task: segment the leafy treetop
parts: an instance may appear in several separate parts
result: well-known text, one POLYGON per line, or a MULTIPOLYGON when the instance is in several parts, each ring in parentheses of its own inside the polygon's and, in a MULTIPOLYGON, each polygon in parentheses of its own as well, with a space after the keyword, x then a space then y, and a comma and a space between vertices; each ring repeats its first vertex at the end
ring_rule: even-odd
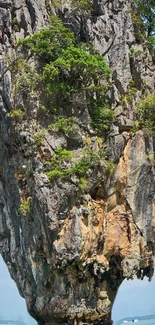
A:
POLYGON ((68 28, 64 26, 61 20, 57 16, 52 16, 50 26, 42 29, 32 36, 20 41, 19 44, 24 48, 29 49, 31 54, 39 61, 40 80, 44 83, 44 91, 46 99, 50 104, 54 112, 58 112, 59 108, 66 110, 66 104, 73 102, 81 103, 88 108, 94 126, 99 130, 107 129, 113 118, 113 113, 105 99, 105 96, 108 90, 109 77, 111 72, 103 56, 99 55, 90 44, 84 43, 78 44, 73 33, 68 28))
POLYGON ((155 1, 153 0, 134 0, 132 1, 135 14, 134 19, 134 20, 137 25, 137 33, 138 39, 143 40, 144 38, 145 37, 143 35, 145 30, 148 42, 148 46, 150 50, 154 49, 155 47, 155 1))
POLYGON ((59 57, 62 51, 63 50, 74 44, 75 44, 75 37, 73 33, 66 27, 62 24, 61 20, 56 16, 52 15, 50 18, 50 24, 47 28, 43 28, 39 31, 33 35, 24 39, 19 41, 18 45, 22 45, 23 47, 28 49, 31 51, 32 55, 34 55, 41 61, 45 64, 50 62, 53 61, 59 57))
POLYGON ((43 71, 43 80, 45 81, 47 93, 51 95, 57 96, 59 92, 65 97, 71 96, 72 94, 86 89, 86 87, 90 87, 93 83, 97 86, 102 78, 110 75, 110 70, 107 66, 105 61, 103 57, 97 54, 93 55, 87 52, 82 49, 72 46, 64 50, 63 49, 61 56, 53 62, 46 65, 43 71))
POLYGON ((155 1, 153 0, 136 0, 134 1, 135 7, 136 7, 140 17, 141 17, 142 20, 144 25, 147 30, 148 34, 148 36, 152 36, 155 35, 155 1))

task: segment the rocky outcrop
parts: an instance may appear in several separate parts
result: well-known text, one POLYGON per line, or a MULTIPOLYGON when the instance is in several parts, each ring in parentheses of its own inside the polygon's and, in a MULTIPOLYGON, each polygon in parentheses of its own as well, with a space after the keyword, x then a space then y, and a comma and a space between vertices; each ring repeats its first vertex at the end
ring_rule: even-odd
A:
POLYGON ((92 13, 85 15, 79 10, 72 10, 70 4, 63 4, 55 10, 50 1, 16 0, 0 1, 0 67, 1 80, 0 93, 1 97, 0 108, 0 251, 21 294, 25 298, 29 312, 40 324, 65 323, 110 323, 112 305, 118 289, 123 279, 137 276, 142 278, 146 275, 150 280, 153 273, 154 233, 154 153, 153 140, 147 130, 130 131, 134 124, 136 100, 144 93, 154 92, 154 67, 151 56, 145 45, 137 43, 131 15, 131 1, 94 1, 92 13), (60 15, 66 25, 71 27, 79 39, 90 41, 99 52, 105 56, 113 72, 113 86, 109 96, 116 117, 106 138, 105 145, 107 157, 113 164, 103 162, 95 163, 93 168, 88 171, 86 176, 87 184, 85 189, 81 188, 76 177, 66 180, 58 179, 51 183, 44 171, 44 162, 53 155, 58 147, 68 148, 73 151, 75 161, 81 154, 82 148, 86 146, 92 150, 103 146, 103 139, 99 140, 95 131, 86 125, 89 115, 86 109, 81 112, 74 108, 74 115, 80 118, 80 128, 67 136, 60 132, 45 132, 39 148, 33 143, 36 130, 42 131, 52 120, 52 116, 46 112, 44 117, 38 111, 37 98, 32 96, 30 105, 25 108, 28 112, 26 119, 13 122, 8 115, 12 106, 12 93, 11 76, 6 64, 6 56, 13 51, 16 40, 31 34, 48 23, 47 17, 52 11, 60 15), (136 92, 130 99, 131 80, 136 84, 136 92), (27 204, 25 214, 20 207, 23 201, 27 204), (133 50, 139 53, 132 57, 133 50))

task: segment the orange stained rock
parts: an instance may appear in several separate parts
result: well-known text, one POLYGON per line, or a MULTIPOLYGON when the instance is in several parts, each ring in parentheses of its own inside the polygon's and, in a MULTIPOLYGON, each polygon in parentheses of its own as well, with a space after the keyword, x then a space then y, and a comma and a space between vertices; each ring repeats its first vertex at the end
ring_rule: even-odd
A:
POLYGON ((135 236, 136 232, 136 226, 134 225, 130 215, 127 213, 125 205, 121 205, 116 207, 106 215, 106 237, 104 247, 104 252, 105 256, 110 256, 114 254, 118 254, 124 257, 127 257, 131 252, 136 251, 134 252, 139 251, 139 239, 135 236))

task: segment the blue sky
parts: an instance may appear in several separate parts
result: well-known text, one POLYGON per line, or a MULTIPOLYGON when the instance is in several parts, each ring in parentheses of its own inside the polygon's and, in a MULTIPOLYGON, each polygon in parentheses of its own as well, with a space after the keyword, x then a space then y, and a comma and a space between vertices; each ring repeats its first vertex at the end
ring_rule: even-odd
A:
MULTIPOLYGON (((155 275, 150 283, 147 279, 142 280, 135 280, 129 281, 125 280, 118 291, 117 296, 114 303, 112 313, 112 317, 114 321, 118 320, 124 317, 133 316, 139 315, 155 314, 155 275)), ((15 284, 11 278, 8 271, 6 266, 0 256, 0 317, 2 316, 6 319, 10 318, 12 319, 16 319, 21 316, 25 322, 30 325, 36 325, 35 321, 29 316, 27 311, 25 302, 23 298, 19 294, 15 284)))
POLYGON ((20 317, 21 318, 22 317, 25 322, 30 325, 35 325, 36 323, 29 315, 26 308, 25 300, 20 296, 16 286, 14 282, 11 278, 9 274, 8 270, 1 257, 0 258, 0 318, 2 317, 5 319, 15 319, 15 320, 20 317))
POLYGON ((130 317, 135 316, 140 316, 152 314, 155 314, 155 275, 154 275, 152 280, 150 283, 146 277, 143 280, 143 281, 135 279, 133 280, 128 280, 130 281, 125 280, 120 287, 117 294, 113 307, 112 313, 112 317, 114 321, 118 320, 122 318, 130 316, 130 317))

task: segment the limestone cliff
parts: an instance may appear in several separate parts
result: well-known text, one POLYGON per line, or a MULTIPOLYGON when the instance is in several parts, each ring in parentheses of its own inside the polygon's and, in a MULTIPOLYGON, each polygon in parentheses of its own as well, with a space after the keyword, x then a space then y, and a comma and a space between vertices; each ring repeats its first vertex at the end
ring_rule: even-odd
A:
POLYGON ((79 10, 73 10, 69 2, 59 4, 56 9, 51 1, 41 0, 0 0, 0 136, 0 251, 21 294, 25 298, 29 312, 40 324, 65 323, 69 322, 102 323, 110 322, 112 305, 119 287, 123 280, 134 276, 151 278, 153 273, 154 235, 154 215, 155 211, 154 200, 154 145, 153 138, 145 128, 132 133, 135 117, 135 103, 142 95, 154 92, 155 79, 153 59, 145 43, 137 41, 132 17, 130 0, 94 1, 92 12, 85 14, 79 10), (40 112, 36 96, 32 95, 27 102, 20 98, 24 106, 26 118, 15 121, 8 116, 12 109, 14 85, 11 74, 7 66, 7 57, 13 53, 16 40, 31 35, 48 23, 48 16, 52 13, 59 15, 65 24, 73 30, 79 40, 90 42, 106 59, 112 70, 112 87, 109 94, 111 101, 111 108, 116 114, 107 136, 98 139, 96 131, 89 125, 90 117, 87 107, 76 107, 73 102, 71 109, 72 115, 78 118, 78 127, 67 135, 62 132, 45 132, 38 146, 34 145, 36 135, 53 122, 53 116, 46 112, 40 112), (92 150, 104 147, 108 160, 113 162, 113 170, 108 172, 108 163, 97 162, 87 171, 85 189, 79 186, 79 180, 74 176, 67 180, 58 178, 51 183, 44 171, 44 163, 55 154, 57 147, 69 148, 73 153, 73 159, 77 160, 85 146, 92 150), (136 92, 129 101, 127 100, 130 90, 131 80, 135 82, 136 92), (21 202, 26 202, 28 208, 25 214, 21 208, 21 202), (138 54, 133 57, 133 52, 138 54))

